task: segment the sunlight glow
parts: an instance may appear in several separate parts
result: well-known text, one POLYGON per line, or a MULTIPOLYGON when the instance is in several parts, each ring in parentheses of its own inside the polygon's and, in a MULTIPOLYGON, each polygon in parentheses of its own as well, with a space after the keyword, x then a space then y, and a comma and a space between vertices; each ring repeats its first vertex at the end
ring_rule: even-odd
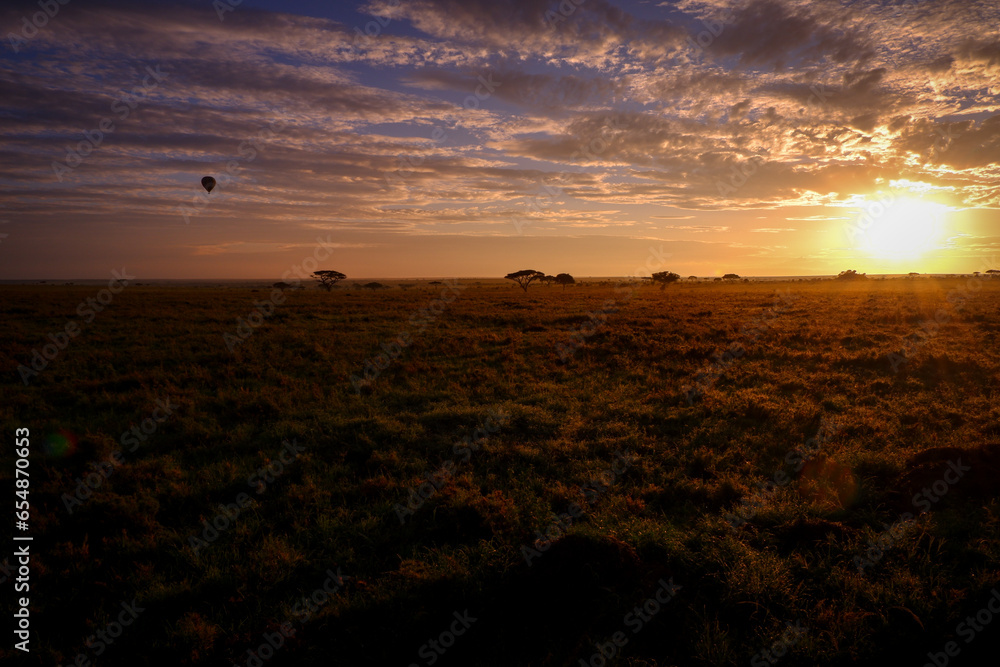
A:
POLYGON ((877 209, 870 209, 867 228, 859 238, 859 249, 866 251, 874 258, 895 260, 920 258, 930 251, 936 249, 945 238, 946 214, 952 209, 942 204, 910 198, 903 198, 877 209))

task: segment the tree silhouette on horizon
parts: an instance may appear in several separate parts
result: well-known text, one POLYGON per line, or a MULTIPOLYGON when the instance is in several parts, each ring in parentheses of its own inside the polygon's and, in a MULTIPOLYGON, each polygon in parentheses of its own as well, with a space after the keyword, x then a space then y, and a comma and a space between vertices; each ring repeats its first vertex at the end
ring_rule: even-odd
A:
POLYGON ((545 277, 546 273, 533 270, 523 270, 511 273, 505 275, 505 279, 513 280, 519 285, 524 292, 526 292, 531 283, 536 280, 540 280, 545 277))
POLYGON ((346 275, 340 272, 333 270, 318 270, 311 275, 315 276, 320 282, 320 287, 328 291, 330 291, 336 283, 346 278, 346 275))

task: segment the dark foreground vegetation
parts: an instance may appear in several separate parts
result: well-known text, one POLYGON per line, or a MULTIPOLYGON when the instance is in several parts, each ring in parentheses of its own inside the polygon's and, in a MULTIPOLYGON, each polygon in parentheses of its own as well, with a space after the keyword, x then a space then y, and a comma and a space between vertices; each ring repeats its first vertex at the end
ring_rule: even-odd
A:
MULTIPOLYGON (((661 289, 573 286, 569 289, 444 282, 401 290, 125 288, 89 322, 76 309, 97 291, 87 286, 2 287, 3 488, 13 489, 15 428, 30 428, 31 654, 23 654, 5 640, 0 656, 23 664, 172 665, 705 665, 994 664, 999 642, 1000 534, 999 282, 931 279, 805 283, 684 283, 661 289), (17 372, 49 344, 62 348, 35 373, 17 372), (80 332, 60 337, 74 321, 80 332)), ((4 614, 11 620, 15 565, 7 551, 4 614)))

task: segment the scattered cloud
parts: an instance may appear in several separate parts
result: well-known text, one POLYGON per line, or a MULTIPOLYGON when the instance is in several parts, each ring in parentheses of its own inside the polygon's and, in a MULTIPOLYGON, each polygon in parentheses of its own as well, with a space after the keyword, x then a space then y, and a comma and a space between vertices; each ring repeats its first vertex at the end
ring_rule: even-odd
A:
MULTIPOLYGON (((209 4, 70 3, 33 39, 0 55, 0 181, 5 212, 12 220, 86 240, 142 227, 162 247, 186 247, 199 256, 262 255, 308 244, 315 227, 330 228, 361 250, 395 236, 439 233, 444 224, 455 234, 497 234, 518 218, 533 221, 527 229, 574 232, 625 225, 623 209, 639 220, 703 222, 705 214, 742 214, 724 223, 666 227, 679 232, 776 233, 784 228, 753 228, 751 214, 794 209, 784 220, 823 223, 846 219, 828 213, 890 185, 960 208, 1000 209, 1000 44, 995 31, 1000 9, 989 0, 944 0, 932 3, 820 0, 679 0, 657 4, 589 0, 562 14, 558 4, 524 0, 369 0, 352 8, 330 8, 331 19, 298 15, 263 0, 262 7, 241 6, 220 21, 209 4), (357 31, 376 16, 386 24, 377 36, 359 38, 357 31), (198 182, 208 173, 221 181, 206 203, 198 182), (665 206, 691 214, 656 215, 665 206), (286 238, 291 245, 245 238, 286 238)), ((19 23, 18 9, 0 9, 5 26, 19 23)))

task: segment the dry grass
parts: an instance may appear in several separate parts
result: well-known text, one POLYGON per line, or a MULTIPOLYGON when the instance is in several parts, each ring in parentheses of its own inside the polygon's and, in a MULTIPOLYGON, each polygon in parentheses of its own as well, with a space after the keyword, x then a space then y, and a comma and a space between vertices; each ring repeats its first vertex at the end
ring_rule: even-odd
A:
MULTIPOLYGON (((85 639, 112 621, 124 600, 147 608, 96 664, 240 664, 281 623, 291 620, 297 631, 266 665, 429 664, 417 651, 467 608, 478 620, 437 665, 579 665, 620 630, 630 639, 610 663, 639 666, 748 664, 796 621, 808 629, 780 664, 919 664, 956 637, 956 624, 983 607, 1000 580, 998 345, 1000 281, 988 281, 957 310, 948 301, 958 281, 923 279, 840 283, 676 284, 667 289, 559 288, 470 285, 419 333, 410 316, 429 306, 441 289, 296 291, 231 354, 222 340, 268 291, 130 287, 25 388, 14 370, 71 318, 92 287, 3 287, 4 429, 32 428, 33 598, 37 642, 27 664, 62 664, 86 649, 85 639), (121 434, 150 416, 157 400, 169 398, 178 407, 72 515, 61 500, 96 463, 121 448, 121 434), (187 540, 242 492, 254 501, 196 557, 187 540), (683 589, 635 634, 625 616, 670 577, 683 589), (911 500, 960 457, 972 468, 921 516, 911 500), (350 378, 402 330, 414 341, 357 392, 350 378), (258 495, 246 478, 275 459, 292 438, 306 450, 258 495), (895 373, 888 357, 942 307, 950 315, 895 373), (306 620, 294 610, 337 566, 350 579, 306 620), (916 517, 861 573, 856 561, 907 510, 916 517), (395 507, 451 459, 453 471, 434 477, 433 491, 402 525, 395 507), (840 429, 798 470, 789 454, 833 421, 840 429), (454 446, 483 427, 493 410, 505 421, 464 458, 454 446), (565 345, 611 299, 616 307, 568 358, 565 345), (746 523, 734 531, 723 517, 759 497, 746 523), (553 539, 529 567, 521 552, 548 531, 553 539), (78 438, 76 452, 61 457, 53 437, 60 430, 78 438), (608 476, 617 451, 634 456, 627 471, 608 476), (790 480, 764 493, 757 486, 778 474, 790 480), (774 313, 776 288, 795 296, 774 313), (712 366, 736 342, 744 353, 712 366), (576 502, 581 516, 559 522, 576 502)), ((968 665, 997 649, 995 626, 961 648, 968 665)), ((13 469, 8 448, 2 474, 13 469)))

